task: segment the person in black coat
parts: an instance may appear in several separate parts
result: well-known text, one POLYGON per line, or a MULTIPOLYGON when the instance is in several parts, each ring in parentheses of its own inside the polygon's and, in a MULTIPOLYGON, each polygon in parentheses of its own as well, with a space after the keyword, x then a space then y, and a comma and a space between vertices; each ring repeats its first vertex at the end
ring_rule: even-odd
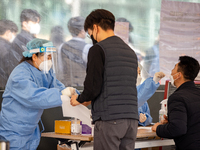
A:
POLYGON ((23 47, 26 47, 26 44, 33 39, 37 37, 36 36, 40 31, 40 27, 39 23, 41 20, 40 15, 36 10, 30 9, 25 9, 21 12, 20 19, 22 29, 21 31, 16 37, 12 44, 13 49, 15 50, 16 54, 15 56, 19 63, 22 58, 22 52, 24 52, 25 51, 23 47))
POLYGON ((9 76, 9 75, 14 68, 13 63, 14 65, 16 60, 13 57, 13 50, 11 44, 15 37, 16 33, 17 33, 18 29, 17 25, 13 22, 9 20, 0 20, 0 54, 0 90, 4 90, 5 88, 6 83, 9 76))
POLYGON ((166 138, 174 139, 175 144, 177 150, 190 150, 188 149, 196 150, 200 148, 200 93, 200 89, 195 86, 194 80, 197 76, 199 72, 199 65, 198 61, 191 57, 186 56, 179 57, 180 62, 176 64, 174 68, 171 72, 171 84, 177 87, 176 91, 171 95, 169 96, 167 105, 168 111, 168 117, 164 116, 165 119, 160 122, 162 123, 156 123, 151 129, 156 132, 159 137, 166 138))

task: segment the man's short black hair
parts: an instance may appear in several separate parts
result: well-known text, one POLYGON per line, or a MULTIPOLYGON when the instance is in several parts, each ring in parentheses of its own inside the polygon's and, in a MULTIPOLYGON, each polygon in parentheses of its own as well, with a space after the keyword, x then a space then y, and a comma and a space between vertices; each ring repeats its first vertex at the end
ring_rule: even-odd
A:
POLYGON ((87 16, 87 17, 85 21, 84 28, 85 32, 86 31, 89 29, 93 30, 93 25, 95 24, 99 26, 104 30, 106 31, 106 30, 110 29, 114 30, 115 22, 115 18, 113 14, 109 11, 104 9, 97 9, 93 11, 87 16))
POLYGON ((39 18, 39 22, 41 19, 40 15, 36 10, 30 9, 24 9, 21 13, 20 17, 21 25, 24 21, 29 22, 27 21, 37 22, 39 18))
POLYGON ((180 62, 178 63, 178 67, 177 71, 183 72, 182 73, 185 79, 189 80, 194 81, 197 76, 199 72, 200 66, 199 67, 199 62, 195 59, 189 56, 180 56, 179 59, 180 62))
POLYGON ((6 31, 10 30, 12 32, 16 32, 14 33, 18 32, 18 28, 16 24, 12 21, 4 19, 5 20, 0 20, 0 35, 4 35, 6 31))

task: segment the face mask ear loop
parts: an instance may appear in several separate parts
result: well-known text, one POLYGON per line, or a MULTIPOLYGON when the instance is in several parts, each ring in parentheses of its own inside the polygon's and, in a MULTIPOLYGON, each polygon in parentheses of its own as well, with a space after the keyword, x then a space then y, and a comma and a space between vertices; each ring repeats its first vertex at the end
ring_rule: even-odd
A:
POLYGON ((181 75, 181 73, 179 76, 180 79, 181 75))
POLYGON ((35 63, 38 67, 39 69, 39 66, 35 60, 35 63))
POLYGON ((38 56, 38 58, 40 61, 41 62, 42 62, 40 58, 38 56))
MULTIPOLYGON (((175 76, 177 73, 180 73, 178 72, 175 74, 171 76, 175 76)), ((174 81, 178 79, 177 77, 175 80, 174 78, 174 81)))
MULTIPOLYGON (((36 61, 35 62, 39 69, 39 66, 36 61)), ((42 62, 39 57, 40 56, 37 56, 40 61, 41 62, 42 62)))

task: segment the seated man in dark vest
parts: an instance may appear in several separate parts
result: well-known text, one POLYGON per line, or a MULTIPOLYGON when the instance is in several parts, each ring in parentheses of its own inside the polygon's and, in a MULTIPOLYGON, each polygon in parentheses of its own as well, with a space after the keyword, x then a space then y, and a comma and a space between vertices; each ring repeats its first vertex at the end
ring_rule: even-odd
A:
POLYGON ((84 18, 79 16, 80 17, 75 17, 71 18, 68 22, 68 28, 73 38, 70 40, 64 43, 58 51, 58 55, 59 73, 57 76, 60 81, 66 85, 69 86, 83 86, 83 82, 85 78, 86 72, 87 52, 88 54, 89 49, 92 45, 91 44, 87 44, 84 39, 85 39, 86 34, 84 30, 84 23, 85 19, 84 18))

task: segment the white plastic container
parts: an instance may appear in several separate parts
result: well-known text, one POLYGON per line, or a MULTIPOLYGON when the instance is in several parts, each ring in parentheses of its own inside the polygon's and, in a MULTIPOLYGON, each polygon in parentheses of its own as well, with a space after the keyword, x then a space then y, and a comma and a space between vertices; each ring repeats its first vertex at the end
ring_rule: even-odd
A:
POLYGON ((81 135, 82 133, 82 127, 81 122, 79 119, 78 121, 76 117, 74 120, 71 120, 71 134, 74 135, 81 135))

